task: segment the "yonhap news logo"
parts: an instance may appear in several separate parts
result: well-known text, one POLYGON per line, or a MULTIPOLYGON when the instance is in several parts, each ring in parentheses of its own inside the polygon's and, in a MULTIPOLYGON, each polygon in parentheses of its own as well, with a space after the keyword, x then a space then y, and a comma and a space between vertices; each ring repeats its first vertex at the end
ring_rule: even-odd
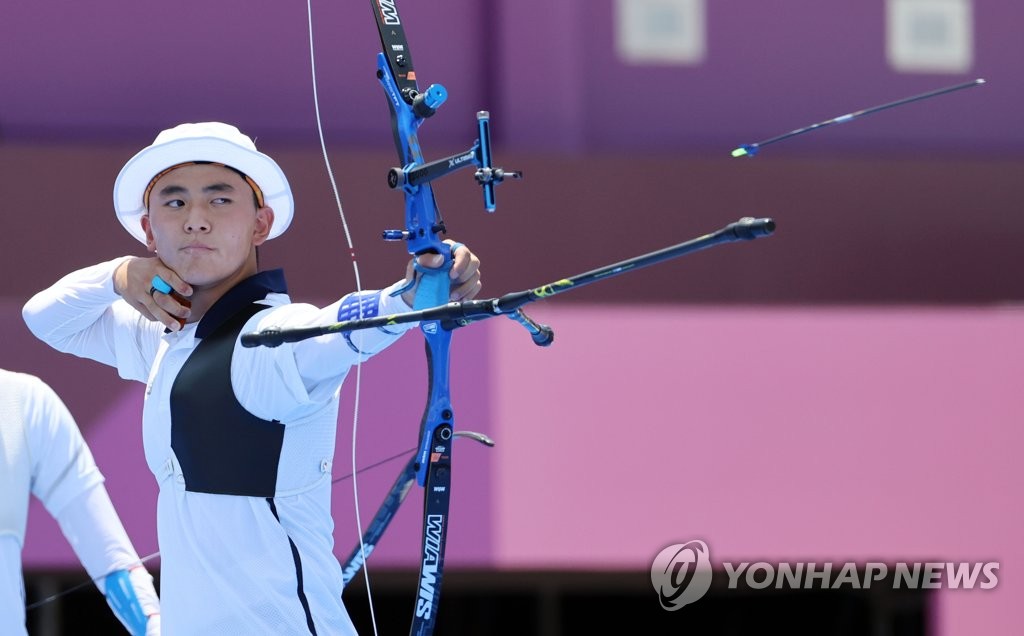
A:
MULTIPOLYGON (((865 563, 847 562, 789 562, 773 563, 759 561, 734 563, 724 561, 721 565, 728 580, 727 589, 738 589, 741 585, 746 589, 869 589, 873 586, 890 586, 894 589, 994 589, 998 584, 1000 562, 899 562, 895 563, 869 562, 865 563)), ((654 559, 651 566, 651 580, 663 610, 674 611, 695 602, 706 594, 712 582, 713 574, 708 546, 704 541, 697 539, 665 547, 654 559)))

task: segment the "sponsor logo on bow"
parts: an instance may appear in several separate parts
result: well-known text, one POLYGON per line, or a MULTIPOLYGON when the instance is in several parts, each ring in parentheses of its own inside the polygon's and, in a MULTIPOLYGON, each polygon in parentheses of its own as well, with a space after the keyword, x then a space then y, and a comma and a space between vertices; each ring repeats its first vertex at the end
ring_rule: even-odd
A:
POLYGON ((401 24, 396 7, 395 6, 394 0, 378 0, 378 4, 381 14, 383 23, 389 25, 399 25, 401 24))
POLYGON ((455 167, 473 159, 475 155, 475 152, 471 150, 457 157, 451 158, 449 161, 449 168, 455 167))
POLYGON ((345 568, 343 572, 343 580, 345 584, 351 581, 364 564, 365 558, 369 557, 375 547, 375 544, 365 544, 364 549, 358 552, 348 567, 345 568))
POLYGON ((571 287, 573 283, 567 279, 563 279, 554 283, 533 289, 533 293, 539 297, 544 297, 552 295, 567 287, 571 287))
POLYGON ((427 516, 424 546, 424 554, 422 565, 420 587, 416 607, 416 616, 430 620, 434 604, 436 575, 438 569, 442 530, 445 516, 436 514, 427 516))

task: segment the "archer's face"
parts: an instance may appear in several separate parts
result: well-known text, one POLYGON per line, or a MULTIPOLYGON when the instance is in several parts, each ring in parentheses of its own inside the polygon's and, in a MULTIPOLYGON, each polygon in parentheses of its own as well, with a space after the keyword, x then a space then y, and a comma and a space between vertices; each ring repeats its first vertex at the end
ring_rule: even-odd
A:
POLYGON ((252 190, 242 177, 235 172, 222 166, 204 164, 183 166, 161 177, 151 189, 148 214, 143 219, 148 248, 188 283, 198 288, 231 285, 255 273, 255 247, 264 242, 273 222, 273 212, 269 207, 257 208, 252 190))

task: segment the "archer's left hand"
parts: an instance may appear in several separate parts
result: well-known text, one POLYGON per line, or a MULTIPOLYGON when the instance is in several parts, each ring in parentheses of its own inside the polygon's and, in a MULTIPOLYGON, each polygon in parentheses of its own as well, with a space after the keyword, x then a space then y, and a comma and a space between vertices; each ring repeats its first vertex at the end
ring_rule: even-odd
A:
MULTIPOLYGON (((450 282, 450 290, 449 301, 471 300, 478 295, 482 287, 480 272, 480 261, 466 246, 449 239, 443 242, 454 247, 453 254, 453 263, 449 272, 450 282)), ((417 284, 402 293, 402 299, 411 307, 414 302, 419 276, 414 267, 414 261, 410 260, 406 270, 405 281, 411 281, 415 275, 417 284)), ((421 267, 430 268, 440 267, 443 263, 443 257, 439 254, 425 254, 417 257, 416 261, 421 267)))

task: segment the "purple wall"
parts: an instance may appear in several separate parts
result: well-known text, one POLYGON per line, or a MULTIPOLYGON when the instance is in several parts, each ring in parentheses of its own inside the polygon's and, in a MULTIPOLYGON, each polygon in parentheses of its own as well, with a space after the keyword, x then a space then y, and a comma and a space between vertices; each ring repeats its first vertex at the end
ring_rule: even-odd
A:
MULTIPOLYGON (((724 158, 675 158, 618 154, 583 159, 537 153, 506 154, 507 165, 526 170, 526 179, 499 187, 497 213, 484 213, 479 190, 468 174, 439 184, 434 190, 453 236, 472 245, 485 261, 484 283, 492 294, 531 287, 702 235, 746 215, 774 217, 779 225, 775 236, 752 244, 728 245, 564 296, 557 302, 816 303, 973 304, 1024 300, 1024 277, 1018 276, 1024 216, 1018 212, 1024 196, 1024 160, 947 158, 777 157, 740 161, 724 158)), ((0 264, 20 274, 4 282, 4 295, 25 299, 72 268, 141 250, 116 221, 110 206, 112 182, 123 162, 134 154, 134 146, 29 145, 0 143, 0 185, 6 208, 0 264), (25 269, 24 258, 37 264, 25 269)), ((348 291, 353 284, 341 226, 320 156, 313 146, 264 145, 290 176, 297 202, 296 220, 288 232, 261 252, 265 266, 285 266, 297 298, 325 298, 348 291)), ((404 271, 404 247, 380 242, 380 231, 401 223, 401 195, 386 188, 384 177, 393 160, 387 152, 335 151, 332 157, 366 286, 386 286, 404 271)))
MULTIPOLYGON (((1015 28, 1024 18, 1024 7, 1011 0, 974 2, 975 64, 966 75, 898 73, 889 68, 884 55, 884 2, 791 0, 775 3, 746 0, 707 3, 707 58, 695 67, 633 66, 622 63, 614 52, 612 0, 491 0, 450 0, 444 4, 407 2, 400 6, 422 83, 443 82, 452 98, 423 134, 452 152, 472 140, 474 111, 492 109, 500 142, 511 147, 554 150, 690 151, 725 156, 731 148, 852 111, 980 76, 990 81, 986 87, 897 111, 790 143, 784 152, 831 150, 914 153, 942 150, 1020 154, 1024 129, 1013 124, 1024 95, 1018 69, 1024 48, 1015 28)), ((134 143, 148 141, 161 128, 186 120, 227 119, 266 140, 315 141, 304 4, 275 2, 254 12, 248 2, 179 2, 172 10, 163 5, 115 0, 96 6, 16 3, 6 8, 0 31, 0 133, 10 139, 129 139, 134 143)), ((338 143, 387 144, 390 140, 384 98, 373 76, 379 43, 367 1, 313 4, 321 105, 330 137, 338 143)))
POLYGON ((918 154, 939 149, 1020 153, 1024 132, 1011 124, 1024 89, 1017 77, 1024 46, 1012 25, 1024 18, 1024 7, 1008 1, 974 2, 977 34, 975 65, 967 75, 909 74, 892 71, 885 60, 885 14, 883 2, 791 0, 771 3, 753 1, 707 2, 707 57, 699 66, 629 65, 617 58, 613 45, 612 0, 572 0, 557 3, 527 0, 502 3, 503 81, 498 83, 502 109, 514 119, 507 129, 509 143, 537 147, 673 153, 697 152, 725 156, 739 144, 753 142, 853 111, 981 76, 991 83, 973 92, 879 115, 849 127, 839 127, 777 147, 782 152, 844 151, 918 154))

